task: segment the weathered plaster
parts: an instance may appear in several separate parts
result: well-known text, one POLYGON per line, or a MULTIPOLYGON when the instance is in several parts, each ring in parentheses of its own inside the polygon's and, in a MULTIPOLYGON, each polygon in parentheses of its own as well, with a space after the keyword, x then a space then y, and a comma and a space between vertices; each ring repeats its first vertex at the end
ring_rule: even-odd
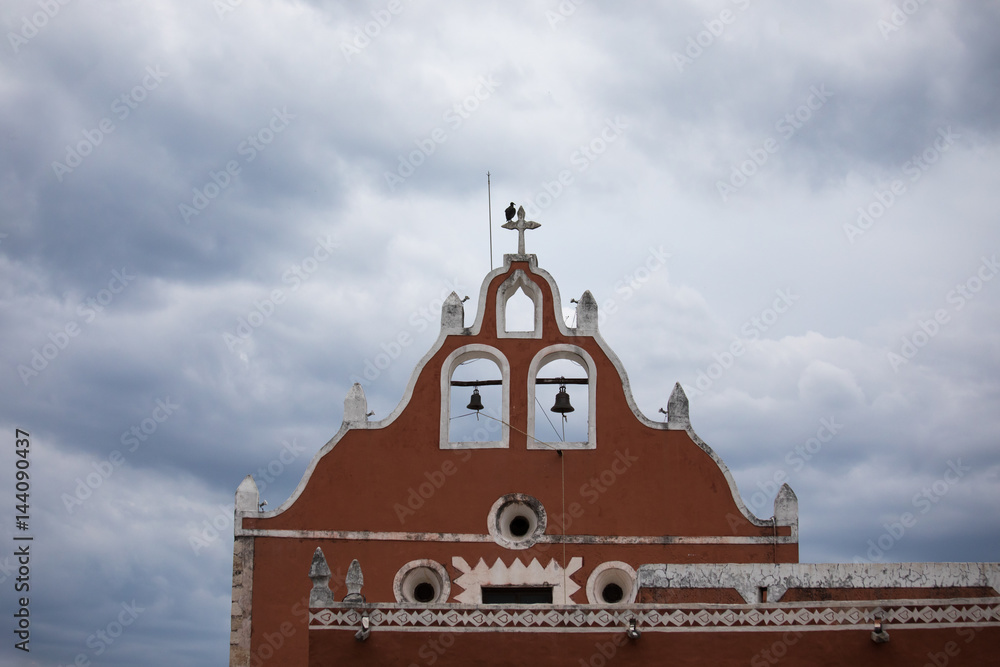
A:
POLYGON ((598 305, 591 292, 586 290, 576 304, 576 331, 578 335, 594 335, 598 333, 599 329, 599 314, 598 305))
POLYGON ((679 382, 677 382, 668 400, 667 407, 668 420, 667 423, 667 428, 673 430, 685 430, 691 427, 689 412, 689 401, 679 382))
POLYGON ((791 526, 792 535, 797 539, 798 535, 798 504, 797 497, 789 485, 785 482, 779 490, 774 502, 774 519, 777 525, 786 526, 791 526))
POLYGON ((343 422, 348 427, 364 427, 368 419, 368 412, 366 396, 363 387, 358 383, 354 383, 349 390, 344 402, 344 415, 343 422))
POLYGON ((459 334, 463 333, 464 327, 464 306, 462 301, 456 293, 452 292, 445 300, 442 307, 441 322, 441 332, 444 334, 459 334))
POLYGON ((757 602, 759 590, 766 587, 768 602, 779 602, 789 588, 894 588, 991 587, 1000 592, 1000 563, 923 563, 849 564, 768 563, 750 564, 671 564, 643 564, 639 569, 639 588, 733 588, 749 603, 757 602))
POLYGON ((347 590, 345 601, 357 602, 363 600, 362 591, 364 584, 364 576, 358 559, 353 559, 348 569, 345 579, 345 586, 347 590))
MULTIPOLYGON (((231 618, 230 667, 248 667, 250 659, 252 619, 252 592, 254 557, 254 536, 239 535, 234 537, 231 618)), ((238 487, 235 495, 234 524, 237 533, 242 525, 242 517, 255 515, 258 509, 259 495, 258 489, 251 475, 247 475, 238 487)))
POLYGON ((329 586, 329 582, 331 577, 331 571, 326 560, 321 548, 317 547, 313 556, 309 571, 309 577, 313 584, 310 594, 310 607, 326 606, 335 603, 336 601, 329 586))

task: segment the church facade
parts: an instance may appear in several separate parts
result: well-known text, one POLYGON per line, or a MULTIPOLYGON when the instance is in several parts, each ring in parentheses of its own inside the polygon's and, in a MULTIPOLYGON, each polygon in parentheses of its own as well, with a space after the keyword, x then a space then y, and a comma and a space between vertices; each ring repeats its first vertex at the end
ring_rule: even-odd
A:
POLYGON ((439 338, 415 369, 400 404, 385 419, 371 421, 362 387, 356 383, 347 394, 342 427, 314 458, 293 494, 281 507, 264 513, 251 475, 236 490, 231 665, 567 665, 825 665, 838 664, 933 665, 1000 665, 1000 563, 808 564, 798 563, 798 503, 788 484, 776 494, 772 517, 757 517, 745 506, 727 466, 693 430, 681 385, 674 385, 663 421, 652 420, 638 410, 622 364, 598 332, 598 303, 588 291, 575 300, 575 328, 566 325, 557 284, 524 249, 524 231, 539 225, 524 219, 523 208, 506 227, 518 230, 520 247, 482 281, 475 321, 467 328, 463 302, 454 292, 443 305, 439 338), (517 323, 512 320, 511 298, 525 306, 517 323))

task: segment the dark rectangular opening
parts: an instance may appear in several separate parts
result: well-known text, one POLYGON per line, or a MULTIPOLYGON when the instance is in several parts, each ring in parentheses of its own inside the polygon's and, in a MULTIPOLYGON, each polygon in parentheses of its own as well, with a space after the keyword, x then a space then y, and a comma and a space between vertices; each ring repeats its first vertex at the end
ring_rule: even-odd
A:
POLYGON ((482 600, 484 604, 553 604, 553 587, 482 587, 482 600))

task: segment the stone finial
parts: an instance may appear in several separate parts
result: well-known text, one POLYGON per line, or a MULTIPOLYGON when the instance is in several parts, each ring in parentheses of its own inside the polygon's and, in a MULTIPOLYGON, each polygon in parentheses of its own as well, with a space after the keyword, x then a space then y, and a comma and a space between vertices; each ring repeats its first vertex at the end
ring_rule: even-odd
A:
POLYGON ((347 393, 344 404, 344 422, 350 425, 363 424, 367 422, 367 402, 363 387, 358 383, 354 383, 347 393))
POLYGON ((668 400, 667 406, 668 420, 668 429, 684 430, 690 427, 689 406, 688 398, 679 382, 677 382, 668 400))
POLYGON ((363 600, 361 592, 364 582, 363 574, 358 560, 354 559, 348 569, 346 580, 347 594, 344 599, 345 602, 359 602, 363 600))
POLYGON ((798 521, 798 503, 796 494, 786 482, 779 490, 774 502, 774 514, 776 525, 791 526, 797 525, 798 521))
POLYGON ((453 291, 445 300, 442 307, 441 320, 441 325, 442 333, 450 334, 461 333, 464 328, 464 308, 462 300, 458 297, 457 293, 453 291))
POLYGON ((332 592, 329 587, 329 581, 331 577, 331 572, 321 548, 317 547, 314 553, 309 572, 309 576, 313 583, 313 587, 310 593, 310 607, 323 607, 332 605, 336 602, 332 592))
POLYGON ((585 291, 577 303, 576 314, 576 327, 578 333, 590 334, 594 334, 598 333, 598 324, 599 320, 597 303, 590 291, 585 291))
POLYGON ((235 496, 235 512, 255 512, 259 511, 259 491, 252 475, 247 475, 238 487, 235 496))

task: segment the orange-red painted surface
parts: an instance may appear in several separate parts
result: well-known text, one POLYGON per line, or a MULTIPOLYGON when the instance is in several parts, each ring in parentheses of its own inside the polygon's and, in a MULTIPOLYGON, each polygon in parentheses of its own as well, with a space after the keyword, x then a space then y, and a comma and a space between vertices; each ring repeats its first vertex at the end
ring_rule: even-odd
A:
MULTIPOLYGON (((615 559, 636 568, 645 563, 709 563, 798 562, 798 544, 711 543, 713 538, 790 536, 789 526, 756 526, 742 515, 721 466, 684 431, 650 427, 637 419, 629 406, 619 369, 593 336, 561 335, 556 318, 561 309, 546 280, 533 273, 527 262, 516 262, 489 283, 478 335, 449 335, 416 376, 406 408, 386 427, 350 429, 317 464, 294 503, 275 517, 242 519, 242 529, 428 534, 418 539, 386 540, 259 536, 254 538, 251 664, 302 665, 364 664, 405 665, 537 664, 554 665, 651 664, 773 664, 762 653, 781 643, 789 665, 853 664, 922 665, 926 656, 954 641, 961 648, 948 664, 987 664, 996 658, 996 629, 964 643, 952 630, 904 631, 914 639, 875 646, 865 632, 799 632, 792 642, 773 632, 649 632, 632 642, 623 633, 521 632, 373 632, 368 641, 358 642, 345 630, 308 631, 309 567, 314 550, 320 546, 333 573, 330 585, 337 600, 343 599, 346 567, 356 558, 365 572, 363 593, 368 602, 395 603, 392 582, 401 565, 416 559, 430 559, 445 565, 452 582, 452 597, 461 591, 452 559, 459 556, 473 566, 479 561, 564 563, 581 556, 584 566, 571 577, 580 587, 571 601, 586 604, 586 579, 597 565, 615 559), (557 452, 526 449, 528 365, 537 352, 555 343, 570 343, 587 350, 597 366, 596 450, 557 452), (452 351, 474 342, 499 349, 510 361, 510 441, 507 449, 441 450, 439 443, 442 362, 452 351), (490 508, 500 496, 517 492, 537 497, 549 515, 546 535, 707 538, 698 543, 662 544, 543 543, 524 550, 509 550, 491 541, 459 542, 439 539, 439 533, 486 535, 490 508), (542 338, 497 338, 495 318, 496 289, 516 269, 525 270, 543 292, 542 338)), ((703 589, 673 593, 643 591, 638 601, 651 603, 742 602, 732 590, 703 589)), ((854 599, 823 593, 789 591, 789 599, 854 599)), ((673 384, 664 382, 665 397, 673 384)))

